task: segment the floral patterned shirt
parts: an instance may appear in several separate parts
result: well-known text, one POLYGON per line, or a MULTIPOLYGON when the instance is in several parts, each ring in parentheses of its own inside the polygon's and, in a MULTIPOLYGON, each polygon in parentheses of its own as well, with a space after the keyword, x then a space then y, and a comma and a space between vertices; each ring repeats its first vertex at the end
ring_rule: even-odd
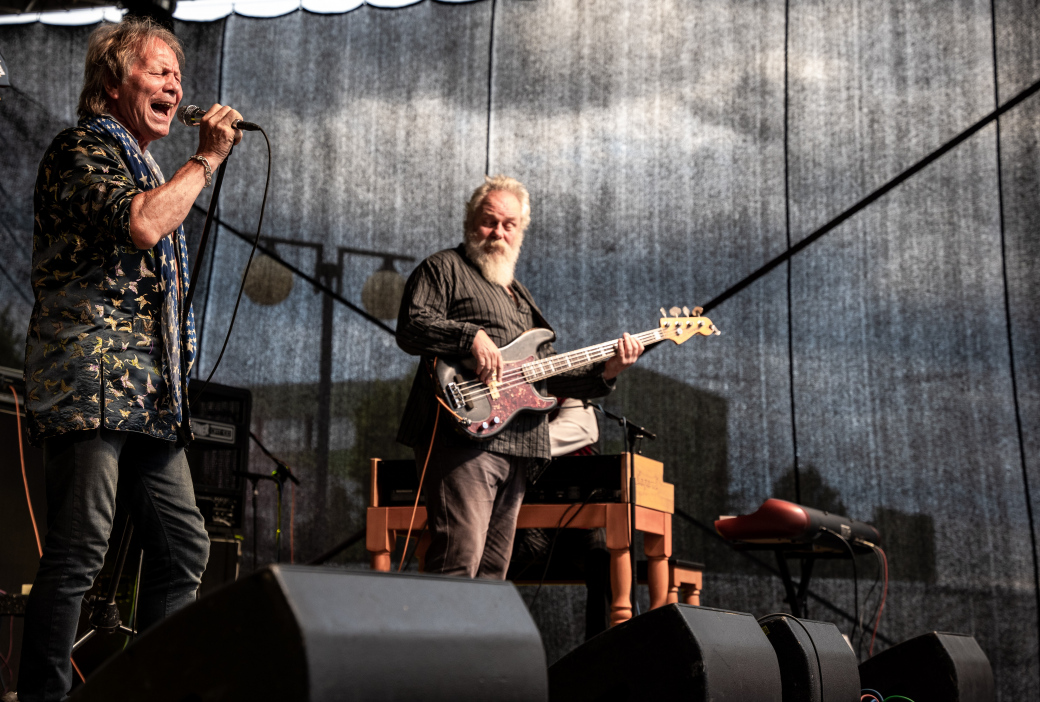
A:
MULTIPOLYGON (((130 238, 130 200, 141 192, 115 138, 79 127, 64 130, 55 138, 40 164, 34 195, 34 224, 32 284, 36 301, 30 320, 26 350, 26 400, 30 438, 34 442, 72 430, 99 428, 140 432, 171 441, 178 438, 167 381, 164 377, 161 323, 163 293, 157 249, 139 250, 130 238)), ((181 271, 181 286, 186 287, 186 274, 181 271)))

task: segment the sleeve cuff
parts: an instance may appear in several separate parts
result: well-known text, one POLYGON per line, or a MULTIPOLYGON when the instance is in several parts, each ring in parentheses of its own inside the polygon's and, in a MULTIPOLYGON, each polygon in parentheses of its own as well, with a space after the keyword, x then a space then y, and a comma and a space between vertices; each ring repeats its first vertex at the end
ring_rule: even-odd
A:
POLYGON ((472 353, 473 342, 476 335, 482 328, 472 323, 467 322, 462 324, 462 332, 459 341, 459 355, 465 356, 472 353))

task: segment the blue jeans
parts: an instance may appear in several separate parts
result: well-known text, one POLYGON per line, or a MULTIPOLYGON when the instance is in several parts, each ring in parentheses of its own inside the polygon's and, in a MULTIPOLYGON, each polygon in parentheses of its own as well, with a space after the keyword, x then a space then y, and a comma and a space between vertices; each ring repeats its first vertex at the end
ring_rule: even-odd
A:
POLYGON ((194 600, 209 557, 209 539, 195 501, 189 468, 183 449, 170 442, 140 434, 101 429, 64 434, 44 441, 47 491, 48 529, 39 568, 27 603, 18 687, 20 702, 46 702, 62 700, 72 684, 71 651, 80 614, 81 600, 103 566, 117 502, 128 510, 144 553, 137 624, 139 632, 194 600))

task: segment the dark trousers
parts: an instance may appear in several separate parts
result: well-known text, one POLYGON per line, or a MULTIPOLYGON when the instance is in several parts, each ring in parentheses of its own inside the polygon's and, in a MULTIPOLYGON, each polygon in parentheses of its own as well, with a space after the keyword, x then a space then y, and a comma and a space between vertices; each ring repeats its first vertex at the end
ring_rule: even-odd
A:
MULTIPOLYGON (((504 580, 510 560, 518 515, 526 487, 527 468, 532 459, 486 452, 475 446, 448 446, 438 441, 434 446, 426 471, 423 490, 425 497, 431 541, 425 557, 426 572, 486 579, 504 580)), ((415 450, 417 466, 420 471, 426 458, 426 449, 415 450)))
POLYGON ((72 684, 71 651, 76 633, 82 598, 103 566, 117 502, 128 510, 144 552, 144 558, 137 624, 139 632, 194 600, 209 556, 209 541, 202 516, 196 506, 189 469, 183 450, 172 443, 140 434, 102 429, 71 433, 44 441, 48 513, 48 530, 41 560, 27 604, 18 687, 21 702, 58 701, 66 695, 72 684))

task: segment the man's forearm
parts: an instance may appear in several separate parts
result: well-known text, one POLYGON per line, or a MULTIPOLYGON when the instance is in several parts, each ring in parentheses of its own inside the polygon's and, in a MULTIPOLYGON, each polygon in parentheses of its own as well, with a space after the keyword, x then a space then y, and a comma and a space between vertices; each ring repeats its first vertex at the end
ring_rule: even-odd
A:
POLYGON ((419 318, 408 320, 403 326, 400 319, 396 337, 398 346, 407 353, 414 355, 466 355, 470 353, 474 337, 480 328, 476 325, 442 319, 419 318))
POLYGON ((192 160, 183 165, 167 183, 152 190, 140 193, 133 198, 130 209, 130 232, 133 243, 140 249, 150 249, 179 226, 187 216, 194 202, 206 183, 204 166, 197 161, 192 160))

